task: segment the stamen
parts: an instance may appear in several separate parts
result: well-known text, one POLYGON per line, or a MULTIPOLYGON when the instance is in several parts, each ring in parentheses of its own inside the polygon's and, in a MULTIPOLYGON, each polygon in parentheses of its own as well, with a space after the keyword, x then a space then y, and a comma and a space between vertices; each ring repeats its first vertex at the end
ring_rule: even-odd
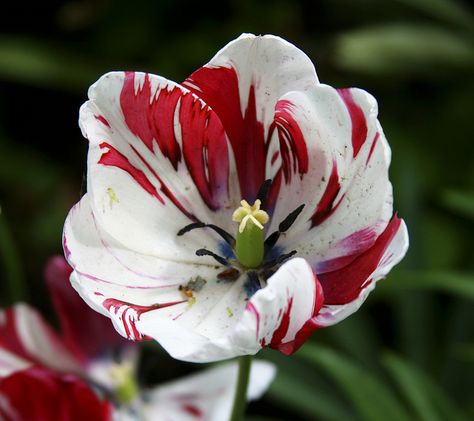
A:
POLYGON ((209 250, 202 248, 203 249, 199 249, 195 252, 197 256, 209 256, 213 257, 216 261, 225 266, 231 266, 228 260, 224 258, 209 250))
POLYGON ((264 243, 265 247, 265 251, 266 253, 275 245, 279 238, 281 234, 285 232, 290 228, 297 218, 303 209, 305 205, 302 204, 288 215, 279 225, 279 229, 268 236, 264 243))
POLYGON ((278 265, 284 262, 290 258, 298 252, 294 250, 288 253, 284 254, 283 254, 267 262, 263 265, 262 266, 262 270, 265 270, 277 265, 278 265))
POLYGON ((184 227, 178 231, 177 236, 181 236, 190 231, 195 229, 202 228, 210 228, 223 238, 226 243, 233 247, 235 243, 235 238, 225 230, 213 224, 207 224, 200 222, 195 222, 197 223, 192 223, 184 227))
POLYGON ((266 201, 270 188, 272 184, 272 180, 267 178, 261 186, 257 194, 257 200, 260 200, 263 205, 262 207, 266 208, 266 201))

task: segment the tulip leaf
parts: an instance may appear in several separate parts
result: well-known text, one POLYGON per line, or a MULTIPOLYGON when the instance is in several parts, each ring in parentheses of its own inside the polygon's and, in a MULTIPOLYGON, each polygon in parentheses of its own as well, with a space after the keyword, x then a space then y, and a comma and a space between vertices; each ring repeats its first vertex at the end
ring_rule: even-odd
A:
POLYGON ((430 380, 427 375, 411 363, 392 353, 386 353, 383 358, 383 363, 406 399, 410 404, 416 414, 416 419, 430 421, 443 420, 448 419, 454 421, 467 421, 468 418, 437 384, 430 380))
POLYGON ((448 0, 394 0, 396 1, 418 10, 426 14, 443 21, 448 22, 457 26, 460 25, 472 30, 474 22, 468 10, 465 10, 462 5, 454 1, 448 0))
POLYGON ((464 299, 474 300, 474 275, 460 272, 448 271, 435 271, 401 270, 393 273, 388 280, 379 282, 376 296, 397 294, 409 290, 429 290, 438 291, 451 294, 456 295, 464 299))
POLYGON ((447 208, 461 215, 474 219, 474 192, 464 192, 453 190, 447 190, 442 194, 441 199, 442 204, 447 208))
POLYGON ((308 371, 308 367, 298 359, 294 358, 288 358, 279 353, 269 350, 264 350, 265 358, 272 362, 278 366, 278 372, 276 377, 266 395, 274 402, 278 402, 284 408, 290 409, 299 414, 306 419, 319 419, 339 421, 348 421, 353 419, 349 406, 340 398, 336 394, 334 388, 332 388, 315 372, 308 371))
POLYGON ((351 70, 373 74, 427 74, 431 75, 444 67, 449 69, 453 67, 473 69, 474 63, 474 52, 473 45, 465 39, 452 32, 433 26, 403 23, 395 24, 367 27, 349 32, 339 37, 336 43, 335 57, 340 66, 351 70))
POLYGON ((0 39, 0 78, 8 80, 37 86, 58 88, 74 92, 83 92, 91 82, 96 80, 103 71, 98 65, 94 65, 89 57, 82 57, 65 49, 53 46, 49 43, 3 35, 0 39))
POLYGON ((5 216, 0 208, 0 261, 3 261, 2 278, 7 287, 7 292, 9 300, 8 304, 26 299, 26 289, 21 261, 12 234, 10 230, 5 216))
POLYGON ((315 365, 320 367, 341 387, 348 397, 363 420, 383 421, 398 421, 410 419, 407 412, 389 387, 379 378, 362 366, 357 364, 333 350, 320 345, 315 346, 307 343, 298 353, 300 357, 315 365))

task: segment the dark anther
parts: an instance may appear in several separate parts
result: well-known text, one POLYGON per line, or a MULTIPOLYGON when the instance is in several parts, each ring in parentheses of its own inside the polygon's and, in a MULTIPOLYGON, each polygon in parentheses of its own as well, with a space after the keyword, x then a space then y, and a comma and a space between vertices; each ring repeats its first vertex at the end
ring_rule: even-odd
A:
POLYGON ((290 228, 297 218, 303 209, 305 205, 302 204, 288 215, 279 225, 279 229, 268 236, 264 243, 265 247, 265 252, 267 252, 275 245, 279 238, 281 234, 285 232, 290 228))
POLYGON ((302 204, 288 215, 279 225, 279 230, 280 232, 284 232, 288 230, 295 221, 303 209, 305 205, 303 204, 302 204))
POLYGON ((224 258, 220 256, 213 252, 206 249, 199 249, 195 252, 197 256, 205 256, 205 255, 213 257, 216 261, 225 266, 230 266, 230 263, 224 258))
POLYGON ((262 267, 263 270, 268 269, 272 267, 280 264, 284 262, 290 258, 298 252, 294 250, 290 252, 289 253, 283 254, 274 259, 271 260, 265 263, 262 267))
POLYGON ((262 204, 262 208, 265 209, 266 201, 270 188, 272 184, 272 179, 268 179, 263 182, 263 183, 258 191, 256 199, 260 200, 262 204))
POLYGON ((213 230, 223 238, 226 243, 233 247, 235 243, 234 237, 226 231, 219 227, 213 224, 207 224, 200 222, 195 222, 197 223, 192 223, 184 227, 178 231, 177 235, 180 236, 192 230, 200 228, 209 228, 213 230))

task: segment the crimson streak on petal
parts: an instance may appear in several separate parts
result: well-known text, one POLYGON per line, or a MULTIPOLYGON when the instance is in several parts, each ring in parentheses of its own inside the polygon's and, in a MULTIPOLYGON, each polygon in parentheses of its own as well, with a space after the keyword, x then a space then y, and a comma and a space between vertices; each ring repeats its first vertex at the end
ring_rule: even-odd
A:
POLYGON ((144 84, 135 92, 135 73, 131 72, 126 72, 123 86, 120 97, 120 102, 126 123, 131 132, 141 139, 141 140, 153 154, 153 141, 155 140, 164 156, 168 158, 176 171, 178 163, 181 159, 181 151, 175 136, 174 127, 174 117, 176 106, 182 94, 181 90, 174 88, 170 90, 166 89, 161 89, 158 96, 152 94, 149 76, 145 75, 144 84))
MULTIPOLYGON (((215 113, 194 95, 178 86, 160 86, 153 93, 149 76, 145 75, 143 85, 135 91, 135 73, 126 73, 120 97, 121 108, 127 125, 131 132, 143 142, 152 154, 156 153, 155 143, 177 172, 183 157, 192 179, 205 203, 211 210, 218 210, 228 196, 229 163, 226 137, 221 122, 215 113), (182 147, 176 138, 179 133, 182 147)), ((162 189, 169 198, 185 213, 184 207, 178 205, 176 199, 167 186, 160 180, 162 189)), ((151 163, 140 157, 159 180, 159 174, 153 170, 151 163)), ((131 145, 138 156, 137 148, 131 145)))
POLYGON ((138 305, 116 299, 110 298, 104 300, 102 304, 105 309, 109 312, 113 311, 119 318, 122 322, 126 335, 129 339, 140 340, 144 338, 142 334, 138 330, 134 324, 139 321, 142 315, 147 312, 187 302, 187 300, 173 301, 175 302, 160 303, 148 306, 138 305), (124 306, 125 308, 121 314, 122 315, 118 315, 124 306))
POLYGON ((353 157, 355 158, 358 154, 362 146, 366 140, 368 131, 366 119, 364 113, 362 109, 355 101, 352 94, 351 89, 338 89, 338 92, 345 104, 349 113, 352 124, 352 135, 353 157))
POLYGON ((218 116, 229 138, 234 153, 242 197, 250 202, 254 201, 260 187, 265 179, 266 144, 263 123, 257 119, 255 88, 252 84, 248 93, 240 92, 238 77, 235 69, 231 67, 216 67, 210 68, 204 67, 194 72, 183 84, 211 107, 218 116), (241 98, 248 94, 247 107, 243 115, 241 109, 241 98))
POLYGON ((280 150, 282 159, 282 166, 286 184, 291 183, 291 179, 292 173, 299 173, 301 178, 308 171, 309 159, 305 139, 298 124, 292 115, 293 105, 290 101, 284 100, 279 100, 275 107, 275 116, 274 123, 277 127, 280 146, 280 150))
POLYGON ((367 282, 370 282, 369 278, 379 265, 385 251, 396 234, 402 221, 395 215, 387 226, 384 231, 377 239, 373 246, 361 253, 348 265, 338 270, 317 275, 323 287, 325 300, 325 304, 336 305, 346 304, 356 299, 359 295, 363 287, 367 286, 367 282))
POLYGON ((131 164, 127 157, 122 154, 110 144, 104 142, 99 145, 101 149, 107 148, 108 150, 100 157, 99 163, 108 166, 114 166, 128 173, 143 189, 156 198, 163 204, 165 203, 163 199, 159 194, 143 172, 131 164))
POLYGON ((332 214, 337 208, 343 199, 344 195, 341 197, 337 203, 334 203, 340 191, 341 187, 339 181, 339 177, 337 169, 337 165, 335 161, 333 161, 333 167, 325 190, 319 202, 315 211, 310 219, 311 221, 311 228, 319 225, 332 215, 332 214))

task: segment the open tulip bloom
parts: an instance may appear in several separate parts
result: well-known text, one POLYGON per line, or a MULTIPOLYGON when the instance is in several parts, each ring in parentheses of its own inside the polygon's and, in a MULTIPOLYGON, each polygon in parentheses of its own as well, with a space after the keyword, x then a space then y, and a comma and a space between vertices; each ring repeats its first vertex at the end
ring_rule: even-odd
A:
POLYGON ((174 358, 188 361, 207 362, 256 353, 265 345, 291 355, 314 331, 335 324, 357 310, 375 286, 405 254, 409 243, 405 223, 392 212, 392 188, 388 178, 390 150, 377 117, 377 103, 373 97, 361 89, 336 89, 319 83, 313 64, 303 52, 279 37, 244 34, 224 47, 213 59, 180 84, 155 75, 133 72, 114 72, 104 75, 89 89, 89 99, 80 110, 80 128, 89 141, 87 193, 71 211, 66 221, 63 242, 66 256, 73 269, 71 280, 76 290, 94 309, 110 317, 117 331, 131 339, 155 338, 174 358))

